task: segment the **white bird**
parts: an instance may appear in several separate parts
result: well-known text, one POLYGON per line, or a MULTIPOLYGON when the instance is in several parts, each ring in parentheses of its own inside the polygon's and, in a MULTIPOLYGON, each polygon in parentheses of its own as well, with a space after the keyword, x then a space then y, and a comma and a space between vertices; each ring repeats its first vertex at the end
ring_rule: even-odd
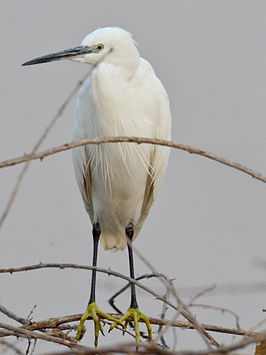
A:
MULTIPOLYGON (((73 140, 113 136, 132 136, 170 140, 171 116, 167 93, 148 61, 140 57, 136 44, 129 32, 117 27, 99 28, 85 37, 80 46, 36 58, 22 65, 31 65, 65 59, 91 64, 92 68, 89 76, 80 90, 73 119, 73 140)), ((86 210, 93 226, 93 266, 97 266, 97 254, 99 238, 106 250, 115 249, 123 250, 127 245, 129 257, 130 275, 134 279, 133 256, 131 242, 138 234, 147 216, 164 176, 168 161, 169 149, 158 145, 127 143, 106 144, 82 146, 73 150, 73 160, 76 177, 86 210)), ((148 318, 139 311, 136 297, 135 284, 131 284, 131 302, 127 314, 117 320, 100 311, 95 301, 96 271, 92 271, 91 293, 87 309, 81 319, 76 338, 80 339, 84 321, 92 315, 95 326, 95 346, 97 346, 100 326, 99 316, 115 321, 112 328, 118 323, 120 324, 133 316, 137 342, 140 337, 138 322, 140 318, 144 319, 147 327, 149 340, 151 340, 151 328, 148 318)))

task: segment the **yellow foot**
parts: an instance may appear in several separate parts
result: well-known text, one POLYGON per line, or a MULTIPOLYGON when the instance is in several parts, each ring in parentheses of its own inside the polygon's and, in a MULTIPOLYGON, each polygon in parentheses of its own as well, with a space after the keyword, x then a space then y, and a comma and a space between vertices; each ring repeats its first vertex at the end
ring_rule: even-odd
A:
POLYGON ((135 336, 136 342, 139 342, 140 338, 139 321, 141 319, 143 320, 146 325, 148 334, 148 341, 150 342, 152 339, 152 327, 151 327, 149 319, 137 308, 129 308, 127 313, 122 317, 110 326, 110 332, 117 324, 117 322, 124 322, 125 320, 124 329, 126 329, 127 325, 130 320, 127 319, 132 318, 134 323, 135 336))
POLYGON ((97 302, 93 302, 89 304, 88 304, 86 312, 82 315, 77 331, 76 337, 75 339, 77 343, 80 340, 83 329, 83 326, 85 322, 88 318, 92 318, 94 322, 94 331, 95 339, 94 344, 96 348, 98 344, 98 342, 99 332, 103 333, 102 327, 100 322, 100 318, 109 319, 107 320, 113 321, 115 325, 119 324, 122 325, 121 321, 116 319, 101 311, 99 309, 96 303, 97 302))

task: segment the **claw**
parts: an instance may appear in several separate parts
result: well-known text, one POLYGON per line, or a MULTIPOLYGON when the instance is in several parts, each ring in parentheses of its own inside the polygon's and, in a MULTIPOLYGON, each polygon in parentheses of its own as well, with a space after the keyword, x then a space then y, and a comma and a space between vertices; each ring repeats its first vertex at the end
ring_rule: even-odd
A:
POLYGON ((139 320, 142 319, 146 325, 147 330, 148 334, 148 341, 151 342, 152 338, 152 327, 151 327, 149 319, 137 308, 129 308, 127 313, 117 321, 116 319, 116 323, 111 324, 109 331, 110 332, 117 324, 118 321, 125 322, 123 329, 126 330, 126 327, 128 322, 128 318, 133 318, 134 327, 135 333, 135 337, 137 344, 140 340, 139 320))
POLYGON ((113 324, 121 324, 122 326, 122 322, 101 311, 100 310, 97 305, 96 302, 91 302, 93 303, 88 304, 86 312, 82 315, 77 331, 76 337, 75 339, 77 343, 80 340, 83 329, 84 324, 87 319, 91 317, 94 322, 94 344, 96 348, 98 344, 99 331, 100 332, 104 335, 101 323, 100 322, 100 318, 101 318, 107 319, 114 322, 113 324))

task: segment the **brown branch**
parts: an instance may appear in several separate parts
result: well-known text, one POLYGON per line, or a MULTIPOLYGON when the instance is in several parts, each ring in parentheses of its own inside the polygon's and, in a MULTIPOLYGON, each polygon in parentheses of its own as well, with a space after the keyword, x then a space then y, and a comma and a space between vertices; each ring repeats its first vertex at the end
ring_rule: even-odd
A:
POLYGON ((83 355, 88 354, 111 354, 115 353, 136 354, 150 354, 173 355, 202 355, 227 354, 231 352, 245 347, 250 344, 259 343, 266 340, 266 332, 255 333, 234 344, 227 346, 221 346, 218 348, 205 351, 169 351, 159 347, 155 344, 139 343, 136 351, 136 345, 132 343, 95 349, 88 348, 77 344, 71 341, 62 339, 44 334, 31 331, 22 327, 16 327, 1 323, 0 322, 0 327, 7 330, 3 332, 7 337, 12 335, 25 338, 39 339, 63 345, 78 351, 76 352, 67 352, 64 354, 74 354, 78 353, 83 355))
MULTIPOLYGON (((151 289, 145 286, 141 283, 136 280, 117 272, 107 269, 97 267, 81 265, 67 263, 63 264, 57 263, 47 263, 45 264, 41 263, 39 264, 26 266, 22 267, 14 268, 0 269, 0 273, 10 273, 28 271, 40 269, 52 268, 56 268, 63 269, 68 268, 88 270, 96 270, 97 272, 106 273, 106 274, 121 278, 129 282, 136 284, 136 285, 152 295, 157 299, 164 302, 174 309, 182 314, 190 323, 195 324, 196 328, 199 327, 198 321, 194 321, 194 317, 193 317, 184 310, 184 306, 179 307, 175 305, 167 299, 165 297, 161 296, 151 289)), ((158 276, 167 279, 164 275, 158 273, 158 276)))
POLYGON ((8 160, 0 163, 0 168, 7 167, 15 165, 32 160, 38 159, 42 159, 53 154, 57 153, 85 145, 92 144, 97 145, 105 143, 118 143, 116 142, 125 143, 132 143, 143 144, 143 143, 159 145, 178 149, 202 156, 246 173, 254 178, 263 182, 266 182, 266 177, 262 175, 262 174, 240 164, 223 158, 216 155, 212 153, 204 151, 201 149, 182 144, 178 144, 169 141, 157 139, 134 137, 107 137, 109 138, 93 139, 85 139, 77 142, 67 143, 63 145, 52 148, 36 154, 30 154, 26 155, 13 159, 8 160))
MULTIPOLYGON (((73 315, 56 318, 50 318, 46 320, 31 323, 30 325, 25 325, 20 328, 31 330, 32 331, 37 330, 41 330, 51 328, 58 328, 61 324, 74 322, 75 321, 79 321, 82 314, 73 315)), ((207 324, 202 324, 205 330, 221 333, 234 335, 245 336, 249 336, 258 334, 260 332, 249 331, 241 329, 229 328, 207 324)), ((176 321, 172 322, 171 320, 149 317, 150 323, 154 325, 166 326, 167 325, 174 327, 189 329, 195 329, 194 325, 190 322, 184 321, 176 321)), ((115 318, 119 319, 122 315, 119 313, 107 313, 115 318)), ((67 329, 72 329, 71 327, 67 327, 67 329)), ((143 322, 141 319, 138 321, 143 322)), ((0 332, 0 338, 2 335, 0 332)), ((64 330, 63 328, 59 329, 64 330)), ((91 319, 90 317, 87 319, 91 319)))
MULTIPOLYGON (((201 352, 191 351, 180 351, 172 352, 157 346, 153 344, 149 344, 143 343, 139 344, 137 348, 135 344, 129 343, 126 344, 119 344, 106 347, 102 347, 97 349, 93 349, 87 350, 83 352, 78 352, 78 354, 83 355, 95 355, 99 354, 104 355, 119 354, 142 355, 200 355, 205 355, 201 352)), ((48 355, 77 355, 77 352, 68 351, 66 352, 54 352, 48 355)))
MULTIPOLYGON (((87 76, 87 73, 84 78, 80 80, 74 89, 59 108, 49 124, 47 126, 40 137, 35 144, 30 154, 34 154, 39 148, 55 124, 62 115, 65 109, 69 103, 75 95, 83 83, 87 76)), ((15 199, 15 198, 20 187, 23 179, 28 169, 30 164, 30 160, 28 160, 25 165, 24 165, 17 178, 17 180, 8 200, 6 206, 2 215, 0 219, 0 227, 1 227, 9 212, 15 199)))
MULTIPOLYGON (((194 325, 201 335, 213 345, 217 346, 220 344, 211 336, 210 336, 198 321, 192 314, 186 306, 177 295, 174 290, 174 295, 177 301, 177 305, 175 305, 171 302, 165 297, 159 295, 151 289, 138 282, 136 279, 132 279, 124 275, 109 269, 108 270, 101 268, 97 267, 80 265, 74 264, 65 264, 51 263, 45 264, 39 263, 41 264, 27 266, 16 268, 0 269, 0 273, 9 273, 27 271, 39 269, 44 268, 61 268, 59 269, 70 268, 79 269, 94 270, 121 278, 135 284, 147 292, 151 294, 157 299, 162 301, 170 306, 177 311, 175 318, 180 314, 185 318, 192 324, 194 325)), ((167 277, 161 274, 156 274, 163 280, 168 281, 167 277)))
MULTIPOLYGON (((109 347, 108 348, 92 349, 79 345, 69 340, 63 339, 45 334, 36 332, 38 330, 57 327, 61 324, 68 322, 77 321, 81 318, 81 314, 77 315, 67 316, 60 318, 54 318, 39 322, 36 322, 28 326, 16 327, 1 323, 0 322, 0 327, 6 330, 0 332, 1 336, 16 336, 31 339, 39 339, 63 345, 77 350, 81 354, 100 354, 123 353, 129 353, 133 354, 135 345, 133 344, 126 344, 109 347)), ((232 351, 241 349, 250 344, 265 341, 266 337, 266 332, 252 332, 236 329, 231 329, 208 325, 203 325, 211 331, 216 331, 230 334, 247 336, 243 340, 229 346, 221 346, 216 349, 212 349, 208 351, 185 351, 171 352, 161 348, 153 344, 140 343, 138 351, 144 354, 181 355, 203 355, 226 354, 232 351)), ((170 325, 190 329, 194 327, 189 322, 175 322, 170 325)), ((168 322, 160 319, 150 318, 151 324, 160 324, 168 322)), ((112 316, 120 317, 120 314, 116 314, 112 316)), ((72 354, 69 351, 68 354, 72 354)))
POLYGON ((8 317, 24 325, 28 325, 32 323, 29 321, 31 320, 27 319, 20 317, 16 316, 16 314, 15 314, 2 305, 0 305, 0 312, 1 312, 7 316, 8 317))
MULTIPOLYGON (((23 272, 36 270, 41 269, 51 268, 64 269, 69 268, 74 269, 91 270, 89 271, 95 270, 98 272, 104 273, 108 275, 109 276, 111 275, 116 277, 121 278, 129 282, 130 283, 134 283, 145 290, 150 293, 157 298, 157 297, 161 297, 154 293, 154 291, 148 291, 149 289, 138 281, 120 273, 112 270, 98 267, 83 265, 68 263, 41 263, 37 264, 19 267, 5 268, 0 269, 0 274, 3 273, 8 273, 12 274, 16 272, 23 272)), ((162 274, 157 274, 157 277, 161 277, 165 278, 167 277, 162 274)), ((155 278, 155 273, 154 276, 155 278)))
MULTIPOLYGON (((125 291, 131 286, 131 283, 129 282, 119 290, 113 295, 109 298, 108 302, 111 307, 118 313, 123 314, 114 303, 115 299, 125 291)), ((152 273, 153 274, 145 274, 135 278, 138 282, 139 281, 143 279, 149 279, 154 277, 158 277, 160 275, 156 274, 152 273)))
MULTIPOLYGON (((171 281, 167 278, 159 278, 162 282, 168 289, 169 286, 170 291, 173 295, 176 301, 176 306, 171 305, 176 311, 173 321, 177 319, 180 314, 195 326, 195 328, 199 333, 202 337, 207 346, 211 349, 210 344, 218 347, 219 343, 204 329, 198 320, 194 316, 190 311, 185 303, 181 299, 178 295, 176 289, 171 281)), ((158 273, 154 266, 146 259, 142 253, 132 245, 131 241, 129 241, 135 253, 149 268, 154 274, 158 273)), ((170 304, 168 300, 164 303, 170 304)), ((166 331, 162 330, 161 335, 166 331)))
MULTIPOLYGON (((55 268, 64 269, 69 268, 74 269, 91 270, 96 270, 97 272, 104 273, 110 276, 111 275, 125 280, 136 285, 152 295, 157 299, 166 303, 174 309, 177 310, 177 307, 173 304, 167 299, 165 297, 161 296, 154 291, 136 280, 117 272, 110 269, 106 269, 98 267, 82 265, 67 263, 41 263, 32 265, 14 268, 10 268, 0 269, 0 273, 10 273, 30 271, 34 270, 50 268, 55 268)), ((167 278, 162 274, 158 274, 158 277, 167 278)))
MULTIPOLYGON (((76 315, 66 316, 58 318, 52 318, 45 320, 32 323, 30 325, 26 325, 20 328, 29 330, 34 331, 38 330, 47 332, 48 329, 54 329, 46 334, 51 335, 55 335, 59 336, 61 333, 61 337, 71 341, 71 338, 67 337, 61 330, 76 330, 77 326, 67 324, 63 326, 64 323, 69 323, 80 320, 82 314, 78 314, 76 315)), ((149 319, 151 324, 155 325, 173 327, 183 328, 190 329, 197 329, 189 322, 175 322, 168 320, 164 320, 150 317, 149 319)), ((210 325, 202 325, 205 329, 211 331, 231 334, 236 335, 246 335, 257 334, 254 332, 248 332, 244 330, 238 330, 226 328, 210 325)), ((115 327, 124 333, 122 334, 126 333, 135 338, 134 334, 131 333, 122 327, 119 326, 115 327)), ((113 313, 108 313, 113 317, 119 319, 121 316, 121 314, 113 313)), ((0 331, 0 337, 8 336, 13 334, 0 331)), ((102 318, 102 322, 111 325, 111 323, 102 318)), ((16 316, 14 319, 13 315, 11 318, 19 321, 20 318, 16 316)), ((129 321, 133 321, 133 319, 129 317, 129 321)), ((141 319, 138 321, 143 322, 141 319)), ((7 315, 11 313, 9 311, 7 315)), ((92 319, 90 316, 88 319, 92 319)))
MULTIPOLYGON (((61 325, 67 323, 75 322, 80 320, 82 314, 73 315, 56 318, 52 318, 32 323, 32 324, 19 327, 14 327, 16 330, 16 334, 19 333, 21 329, 27 330, 31 332, 40 330, 55 329, 61 325)), ((206 324, 202 324, 205 330, 226 334, 252 337, 262 334, 260 332, 247 331, 242 329, 228 328, 214 325, 206 324)), ((155 325, 168 326, 189 329, 196 329, 190 322, 181 321, 177 321, 171 322, 170 320, 160 319, 150 317, 149 319, 151 324, 155 325)), ((12 335, 3 331, 0 331, 0 337, 12 335)), ((118 319, 121 317, 121 314, 116 314, 110 313, 111 316, 118 319)), ((10 328, 4 327, 2 325, 0 322, 0 327, 2 326, 2 328, 10 330, 10 328)), ((144 322, 141 319, 140 322, 144 322)), ((27 335, 28 333, 22 333, 27 335)))
MULTIPOLYGON (((69 268, 89 270, 93 270, 115 276, 136 284, 138 286, 154 296, 155 298, 164 302, 182 314, 186 318, 188 319, 189 323, 193 328, 192 323, 196 329, 199 329, 199 323, 194 321, 193 317, 186 311, 184 311, 183 305, 181 302, 181 307, 176 306, 165 297, 159 295, 151 289, 145 286, 136 280, 114 271, 107 269, 96 267, 65 263, 66 264, 52 263, 48 263, 44 264, 40 263, 40 264, 26 266, 22 267, 14 268, 0 269, 0 273, 10 273, 26 271, 41 269, 48 268, 58 268, 62 269, 69 268)), ((204 330, 204 335, 206 334, 206 330, 200 324, 200 328, 204 330)), ((208 340, 212 339, 208 334, 208 340)), ((163 275, 157 275, 163 277, 163 275)), ((157 323, 158 325, 161 323, 157 323)))
MULTIPOLYGON (((201 324, 206 331, 209 331, 219 333, 220 333, 243 336, 252 336, 258 334, 258 332, 248 331, 242 329, 230 328, 223 327, 209 324, 201 323, 201 324)), ((149 318, 151 324, 157 325, 161 325, 163 326, 168 325, 172 327, 175 327, 189 329, 195 329, 195 327, 191 322, 183 321, 176 321, 172 322, 168 320, 162 319, 153 318, 149 318)), ((112 316, 116 317, 116 314, 112 316)))
POLYGON ((188 306, 193 307, 200 307, 206 309, 219 311, 223 313, 227 313, 232 315, 234 317, 237 329, 240 329, 239 319, 240 321, 240 319, 238 315, 233 311, 227 308, 216 306, 204 304, 199 304, 193 303, 188 306))
MULTIPOLYGON (((147 355, 206 355, 212 355, 216 354, 218 355, 229 354, 233 355, 232 351, 238 350, 244 348, 248 345, 256 343, 260 343, 266 340, 266 332, 261 332, 249 338, 246 338, 241 341, 236 343, 229 346, 222 346, 216 349, 208 351, 194 351, 188 350, 174 351, 170 351, 159 347, 154 344, 142 343, 139 344, 137 350, 135 344, 130 343, 126 344, 116 345, 95 349, 87 349, 77 353, 77 354, 87 355, 106 354, 104 355, 114 354, 147 355)), ((72 352, 58 352, 52 354, 56 355, 75 355, 76 353, 72 352)))
POLYGON ((20 337, 34 339, 40 339, 59 344, 67 346, 67 347, 85 350, 86 348, 82 346, 68 340, 64 340, 56 337, 51 336, 41 333, 34 332, 24 328, 25 327, 17 327, 6 324, 0 322, 0 328, 2 328, 8 330, 7 332, 0 332, 0 334, 4 334, 6 336, 14 335, 20 337))
MULTIPOLYGON (((25 325, 20 328, 31 330, 31 331, 52 328, 56 328, 62 324, 77 321, 79 321, 82 314, 78 314, 74 315, 66 316, 58 318, 51 318, 46 320, 35 322, 30 325, 25 325)), ((232 335, 247 336, 253 336, 261 333, 259 332, 249 331, 241 329, 232 328, 228 328, 214 325, 206 324, 202 324, 205 330, 212 331, 212 332, 228 334, 232 335)), ((190 322, 184 321, 175 321, 173 322, 169 320, 149 317, 150 323, 154 325, 159 325, 164 326, 168 325, 172 327, 182 328, 189 329, 195 329, 194 325, 190 322)), ((121 316, 121 314, 113 313, 109 313, 112 317, 119 319, 121 316)), ((143 322, 142 319, 138 321, 143 322)))
POLYGON ((247 346, 247 345, 259 343, 266 340, 266 332, 260 332, 253 336, 246 338, 245 338, 239 342, 228 346, 224 346, 219 349, 216 349, 211 352, 209 352, 205 355, 220 354, 227 354, 231 352, 232 351, 238 350, 247 346))

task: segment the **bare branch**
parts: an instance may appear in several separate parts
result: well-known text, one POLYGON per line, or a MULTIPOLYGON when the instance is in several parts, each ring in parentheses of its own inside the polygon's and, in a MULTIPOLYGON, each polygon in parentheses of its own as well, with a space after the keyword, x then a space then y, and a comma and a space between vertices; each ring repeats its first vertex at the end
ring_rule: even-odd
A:
MULTIPOLYGON (((31 346, 31 350, 29 354, 30 355, 32 355, 34 353, 37 343, 37 339, 34 339, 34 342, 32 348, 31 345, 31 341, 29 344, 28 352, 30 349, 31 346)), ((27 352, 26 355, 28 355, 27 352)))
MULTIPOLYGON (((158 333, 157 338, 159 338, 161 342, 162 346, 163 347, 168 349, 169 347, 166 343, 165 338, 164 340, 163 329, 163 325, 159 325, 158 329, 158 333)), ((161 314, 160 319, 163 320, 166 318, 166 313, 168 308, 166 303, 164 302, 163 302, 161 314)), ((169 284, 164 295, 164 297, 168 299, 170 295, 170 291, 171 291, 169 284)))
MULTIPOLYGON (((163 349, 153 344, 148 344, 140 343, 139 346, 138 353, 134 351, 135 344, 119 345, 105 348, 95 349, 88 348, 77 344, 67 337, 59 338, 56 336, 52 336, 49 334, 58 334, 57 330, 59 331, 63 324, 78 321, 82 314, 67 316, 59 318, 53 318, 18 327, 11 326, 0 322, 0 328, 5 329, 6 330, 0 331, 0 336, 13 336, 31 339, 38 339, 63 345, 75 350, 75 352, 68 352, 65 354, 110 354, 114 353, 137 354, 141 353, 146 354, 179 355, 203 355, 226 354, 245 347, 250 344, 265 341, 266 337, 266 332, 252 332, 239 329, 233 329, 205 324, 202 325, 206 330, 228 334, 245 336, 245 338, 239 342, 229 346, 219 346, 218 348, 207 351, 182 351, 174 352, 163 349), (38 330, 44 331, 50 329, 54 329, 48 333, 39 333, 38 330)), ((164 325, 189 329, 196 329, 190 322, 171 322, 167 320, 153 318, 149 318, 151 324, 164 325)), ((1 340, 0 343, 11 347, 15 352, 15 348, 4 340, 1 340)), ((121 314, 112 314, 113 317, 119 318, 121 314)), ((72 328, 68 326, 65 326, 66 329, 72 328)))
MULTIPOLYGON (((131 283, 129 282, 119 290, 112 296, 110 298, 108 301, 108 302, 113 309, 118 313, 122 314, 121 310, 114 304, 115 298, 116 298, 120 295, 130 287, 131 283)), ((149 279, 155 277, 163 276, 164 278, 164 275, 160 275, 152 273, 153 274, 145 274, 135 278, 138 282, 139 281, 143 279, 149 279)))
POLYGON ((258 322, 249 329, 250 331, 254 331, 256 329, 260 327, 264 324, 266 323, 266 319, 262 319, 262 320, 258 322))
MULTIPOLYGON (((176 306, 169 302, 169 300, 165 301, 165 302, 176 310, 176 313, 173 319, 175 321, 180 314, 195 326, 195 328, 199 333, 202 337, 207 346, 211 349, 210 344, 219 347, 219 343, 204 329, 198 320, 194 316, 190 311, 185 303, 181 299, 178 295, 176 289, 173 284, 168 278, 164 277, 159 278, 166 287, 169 288, 174 297, 176 302, 176 306)), ((133 246, 131 241, 127 241, 132 245, 134 251, 138 256, 150 269, 154 274, 158 273, 154 266, 143 256, 138 249, 133 246)), ((162 330, 162 334, 164 333, 162 330)))
MULTIPOLYGON (((80 80, 74 89, 59 108, 55 115, 45 129, 40 137, 37 141, 32 150, 30 154, 34 154, 39 148, 55 124, 62 115, 65 109, 69 103, 75 95, 83 83, 86 78, 88 74, 87 73, 85 77, 84 78, 80 80)), ((15 199, 15 198, 20 187, 23 179, 28 169, 30 164, 30 159, 23 167, 18 177, 14 187, 11 193, 7 203, 4 211, 0 219, 0 227, 1 227, 9 212, 15 199)))
POLYGON ((241 341, 237 343, 233 344, 229 346, 224 346, 219 349, 215 349, 211 354, 210 352, 209 355, 216 354, 227 354, 231 352, 232 351, 238 350, 245 347, 250 344, 259 343, 266 340, 266 332, 260 332, 262 333, 257 333, 256 335, 249 337, 245 338, 241 341))
POLYGON ((30 154, 26 155, 13 159, 8 160, 0 163, 0 168, 8 167, 19 164, 25 162, 37 159, 42 159, 53 154, 57 153, 85 145, 92 144, 97 145, 105 143, 116 143, 118 142, 123 143, 152 144, 164 146, 178 149, 202 156, 233 168, 241 171, 251 176, 256 179, 266 183, 266 177, 262 175, 262 174, 240 164, 223 158, 209 152, 207 152, 201 149, 182 144, 178 144, 169 141, 157 139, 134 137, 107 137, 109 138, 93 139, 87 139, 81 140, 77 142, 67 143, 63 145, 52 148, 36 154, 30 154))
POLYGON ((262 332, 246 337, 239 342, 228 346, 219 346, 219 348, 213 349, 206 351, 169 351, 163 348, 159 347, 155 344, 141 343, 138 344, 138 349, 136 349, 136 345, 131 343, 94 349, 79 345, 71 341, 58 338, 41 333, 37 333, 20 327, 15 327, 0 323, 0 327, 7 330, 5 334, 10 336, 11 335, 27 338, 39 339, 63 345, 76 350, 75 352, 55 353, 56 354, 81 354, 85 355, 108 354, 144 354, 177 355, 201 355, 228 354, 233 351, 241 349, 250 344, 259 343, 266 340, 266 332, 262 332))
POLYGON ((0 322, 0 328, 2 328, 8 330, 7 332, 2 332, 1 333, 7 335, 14 335, 20 337, 34 339, 40 339, 59 344, 64 345, 71 348, 82 349, 82 350, 86 349, 86 348, 68 340, 63 340, 59 338, 51 336, 41 333, 34 332, 29 330, 22 327, 16 327, 0 322))
MULTIPOLYGON (((40 264, 33 265, 16 268, 0 269, 0 273, 10 273, 26 271, 41 269, 46 268, 58 268, 62 269, 69 268, 90 270, 94 270, 121 278, 135 284, 144 290, 152 295, 157 299, 166 303, 174 309, 179 312, 193 324, 195 324, 196 328, 200 328, 204 333, 205 336, 206 331, 200 326, 198 322, 194 320, 194 317, 186 311, 184 311, 185 307, 181 301, 180 302, 181 307, 176 306, 168 299, 164 297, 159 295, 151 289, 145 286, 141 283, 135 280, 120 273, 113 271, 109 269, 105 269, 97 267, 80 265, 74 264, 66 264, 50 263, 44 264, 40 263, 40 264)), ((167 279, 165 276, 157 274, 161 277, 167 279)), ((212 336, 211 338, 208 334, 207 337, 212 341, 212 336)))
POLYGON ((228 313, 232 315, 234 317, 236 324, 237 329, 240 329, 239 316, 233 311, 227 308, 217 306, 202 304, 197 304, 194 303, 190 304, 190 307, 201 307, 206 309, 215 310, 219 311, 223 313, 228 313))
POLYGON ((204 295, 209 292, 213 291, 218 286, 214 285, 211 285, 213 286, 209 286, 203 289, 202 289, 194 295, 191 299, 189 303, 189 306, 191 306, 196 300, 204 295))
POLYGON ((16 316, 13 312, 9 310, 5 307, 2 305, 0 305, 0 312, 1 312, 10 318, 17 321, 18 322, 24 325, 28 325, 32 323, 29 321, 31 320, 27 319, 20 317, 16 316))
MULTIPOLYGON (((204 337, 209 340, 211 344, 217 346, 219 345, 206 331, 187 308, 185 304, 181 300, 174 291, 174 295, 177 301, 177 305, 173 304, 170 300, 158 294, 151 289, 145 286, 141 283, 132 278, 126 276, 120 273, 107 269, 96 267, 65 263, 66 264, 52 263, 48 263, 44 264, 40 263, 40 264, 33 265, 16 268, 0 269, 0 273, 10 273, 34 270, 38 269, 47 268, 58 268, 62 269, 69 268, 91 270, 95 270, 98 272, 104 273, 118 277, 128 281, 131 283, 134 283, 141 288, 152 295, 157 299, 164 302, 170 306, 190 322, 195 325, 195 327, 200 333, 204 337)), ((164 275, 158 274, 161 279, 166 281, 166 286, 168 279, 164 275)))
MULTIPOLYGON (((261 282, 257 282, 234 283, 229 283, 225 284, 217 285, 217 288, 213 291, 215 295, 236 295, 240 294, 243 295, 243 293, 265 293, 266 291, 266 283, 265 281, 261 282)), ((180 292, 184 295, 190 295, 195 293, 202 289, 202 288, 206 286, 194 286, 190 287, 186 287, 178 288, 179 292, 180 292)))
MULTIPOLYGON (((109 269, 105 269, 97 267, 65 263, 66 264, 54 263, 45 263, 47 264, 40 263, 40 264, 25 266, 16 268, 12 268, 0 269, 0 273, 10 273, 19 272, 42 269, 49 268, 57 268, 62 269, 69 268, 76 269, 91 270, 95 269, 96 271, 104 273, 118 277, 130 282, 134 283, 138 286, 158 299, 164 302, 173 308, 178 309, 169 300, 164 297, 157 294, 152 290, 139 282, 124 275, 109 269)), ((31 330, 39 330, 45 328, 53 328, 57 327, 61 324, 74 321, 78 321, 81 315, 74 315, 65 317, 49 319, 45 321, 34 323, 25 327, 26 329, 31 330)), ((203 328, 208 331, 212 331, 237 335, 252 335, 257 333, 253 332, 249 332, 239 329, 234 329, 224 328, 217 326, 202 324, 203 328)), ((195 328, 191 321, 187 322, 173 322, 154 318, 150 318, 151 324, 164 325, 168 325, 186 328, 191 329, 195 328)), ((117 314, 112 316, 120 317, 121 315, 117 314)), ((164 277, 160 273, 159 276, 164 277)))
MULTIPOLYGON (((229 354, 233 355, 232 351, 238 350, 244 348, 248 345, 265 341, 266 337, 266 332, 261 332, 252 337, 246 338, 241 341, 236 343, 229 346, 222 346, 216 349, 205 351, 169 351, 165 349, 159 347, 154 344, 142 343, 139 344, 137 350, 135 345, 131 343, 119 345, 96 349, 88 349, 83 351, 79 353, 83 355, 110 354, 127 354, 134 355, 156 355, 154 354, 163 355, 211 355, 218 354, 220 355, 225 354, 229 354)), ((54 355, 74 355, 74 352, 66 352, 64 353, 54 353, 54 355)))
MULTIPOLYGON (((30 331, 42 330, 47 329, 53 329, 60 328, 61 325, 67 323, 76 322, 80 320, 82 314, 77 314, 55 318, 50 318, 46 320, 35 322, 29 325, 18 327, 18 329, 26 329, 30 331)), ((221 326, 206 324, 201 324, 206 330, 219 333, 242 336, 253 336, 261 333, 260 332, 250 331, 245 330, 241 329, 221 327, 221 326)), ((171 321, 171 320, 149 317, 150 323, 154 325, 175 327, 180 328, 191 329, 195 329, 194 325, 190 322, 184 321, 171 321)), ((113 313, 108 313, 113 317, 119 319, 121 316, 121 314, 113 313)), ((5 336, 4 332, 0 332, 0 337, 5 336)), ((67 329, 71 329, 71 327, 67 327, 67 329)), ((143 322, 143 319, 138 321, 143 322)), ((91 320, 91 317, 87 318, 91 320)))
POLYGON ((30 311, 26 319, 29 321, 31 321, 31 317, 34 311, 37 306, 35 304, 30 311))
MULTIPOLYGON (((104 273, 110 276, 110 275, 121 278, 131 283, 133 283, 144 290, 152 295, 157 299, 166 303, 177 311, 177 307, 173 304, 167 299, 165 297, 161 296, 154 291, 136 280, 122 274, 118 272, 103 268, 90 266, 82 265, 67 263, 40 263, 38 264, 32 265, 14 268, 0 269, 0 273, 9 273, 29 271, 41 269, 52 268, 66 269, 67 268, 75 269, 90 270, 95 270, 98 272, 104 273)), ((158 277, 168 279, 163 275, 158 273, 158 277)))

